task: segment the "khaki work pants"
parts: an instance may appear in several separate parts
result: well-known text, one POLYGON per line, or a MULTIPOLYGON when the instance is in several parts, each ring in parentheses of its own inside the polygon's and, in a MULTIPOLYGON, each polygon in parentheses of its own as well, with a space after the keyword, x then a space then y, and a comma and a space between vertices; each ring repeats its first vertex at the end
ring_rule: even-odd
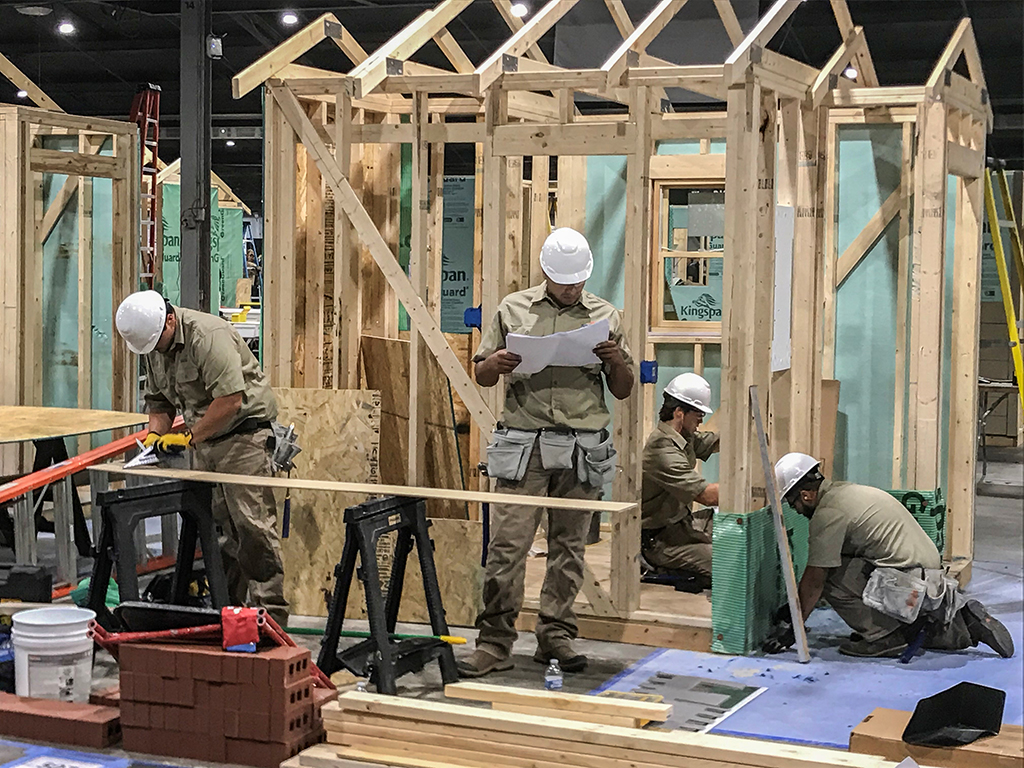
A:
POLYGON ((694 572, 709 578, 712 576, 712 544, 709 536, 697 531, 693 531, 683 524, 670 524, 659 531, 654 538, 644 549, 644 556, 651 565, 661 569, 694 572))
MULTIPOLYGON (((283 565, 276 523, 276 502, 272 488, 235 485, 219 485, 214 488, 212 498, 212 513, 220 534, 219 539, 231 602, 235 605, 253 604, 265 608, 276 621, 284 627, 288 616, 288 604, 284 597, 283 565)), ((195 447, 196 465, 198 470, 266 477, 272 476, 271 453, 266 443, 273 433, 268 429, 260 429, 253 433, 233 435, 211 443, 201 443, 195 447)))
MULTIPOLYGON (((476 646, 501 659, 509 658, 517 633, 515 625, 523 603, 526 559, 542 517, 547 513, 548 549, 545 577, 540 597, 540 608, 536 631, 539 650, 546 652, 568 645, 578 634, 573 604, 582 585, 586 539, 592 515, 591 511, 551 509, 534 506, 493 505, 490 509, 490 535, 483 593, 483 609, 475 622, 479 632, 476 646)), ((597 500, 602 490, 579 482, 575 469, 547 470, 542 468, 540 447, 535 445, 522 481, 517 482, 498 480, 496 490, 504 493, 597 500)))
MULTIPOLYGON (((869 641, 876 641, 896 631, 902 632, 909 642, 916 636, 924 621, 911 625, 907 625, 864 604, 862 597, 864 589, 875 566, 866 560, 843 556, 841 567, 830 570, 824 590, 824 597, 829 604, 850 627, 869 641)), ((933 630, 926 637, 924 647, 939 650, 960 650, 971 646, 971 639, 965 622, 961 614, 957 614, 950 626, 933 630)))

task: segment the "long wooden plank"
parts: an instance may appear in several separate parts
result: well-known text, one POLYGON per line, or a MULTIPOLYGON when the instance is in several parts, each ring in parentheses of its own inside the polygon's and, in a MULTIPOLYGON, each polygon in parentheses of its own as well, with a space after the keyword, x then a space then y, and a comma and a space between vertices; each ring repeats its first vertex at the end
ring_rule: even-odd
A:
POLYGON ((256 477, 244 475, 151 467, 126 469, 116 464, 104 464, 92 468, 98 471, 114 474, 149 476, 221 484, 371 495, 392 495, 401 497, 450 500, 454 501, 512 505, 540 506, 553 509, 590 510, 615 514, 629 513, 636 508, 636 504, 630 503, 584 500, 550 497, 538 497, 513 494, 406 486, 354 483, 283 477, 256 477))
POLYGON ((238 73, 232 79, 232 96, 237 100, 268 79, 278 74, 281 70, 327 37, 326 26, 330 22, 337 24, 337 20, 332 13, 325 13, 238 73))
POLYGON ((956 142, 948 142, 947 146, 948 168, 948 173, 968 179, 979 179, 984 169, 985 157, 982 151, 970 148, 956 142))
POLYGON ((445 686, 445 695, 449 698, 489 702, 503 702, 554 710, 611 715, 629 718, 664 721, 671 717, 673 709, 672 704, 664 704, 559 692, 523 689, 473 682, 459 682, 445 686))
POLYGON ((562 719, 632 728, 641 728, 647 722, 639 719, 616 715, 610 715, 588 712, 581 712, 546 708, 541 706, 533 706, 504 702, 493 702, 491 706, 492 710, 521 714, 533 715, 550 718, 562 719))
POLYGON ((892 768, 892 764, 882 759, 818 748, 773 743, 751 739, 685 732, 658 732, 567 721, 556 722, 546 718, 444 704, 439 702, 404 699, 373 694, 342 693, 338 700, 323 706, 324 722, 344 722, 344 712, 351 711, 379 714, 396 718, 431 722, 558 739, 568 742, 586 741, 595 744, 631 748, 639 752, 650 752, 707 761, 713 765, 733 764, 758 768, 831 768, 836 765, 851 768, 892 768))
MULTIPOLYGON (((92 356, 93 318, 92 314, 93 276, 92 248, 93 244, 93 180, 83 177, 77 186, 78 270, 78 319, 77 348, 79 367, 77 402, 79 409, 90 409, 92 404, 92 356)), ((94 141, 90 135, 79 135, 79 152, 96 152, 102 144, 102 137, 94 141)), ((83 436, 79 438, 79 454, 89 450, 90 438, 83 436)), ((68 177, 74 178, 77 182, 80 177, 68 177)))
POLYGON ((117 179, 124 178, 126 173, 126 163, 125 158, 92 155, 75 152, 65 152, 57 150, 33 149, 30 156, 31 170, 35 172, 41 172, 117 179))
MULTIPOLYGON (((427 111, 427 97, 425 93, 415 93, 413 114, 414 140, 412 147, 411 219, 409 269, 410 282, 417 295, 426 298, 427 308, 434 320, 440 322, 440 298, 428 292, 428 250, 430 198, 430 179, 428 173, 430 146, 425 140, 423 133, 429 117, 427 111)), ((410 341, 408 451, 408 483, 419 486, 425 476, 426 458, 426 415, 430 399, 435 393, 428 391, 425 384, 427 362, 424 358, 427 348, 422 335, 414 327, 410 341)))
POLYGON ((364 61, 355 67, 350 74, 353 88, 353 98, 361 98, 371 92, 387 78, 388 59, 403 61, 413 55, 429 40, 441 31, 463 10, 469 5, 462 0, 443 0, 436 7, 426 10, 392 37, 364 61))
POLYGON ((41 108, 64 113, 63 109, 36 84, 7 58, 0 53, 0 74, 4 75, 16 87, 27 92, 29 98, 41 108))
POLYGON ((516 33, 481 64, 475 71, 479 79, 479 91, 482 92, 494 82, 502 72, 506 57, 520 57, 530 50, 543 35, 576 4, 577 0, 550 0, 529 19, 516 33))
POLYGON ((734 47, 739 45, 743 42, 744 35, 735 11, 730 0, 714 0, 715 6, 729 37, 731 43, 734 47))
POLYGON ((767 44, 789 18, 803 0, 776 0, 726 60, 726 84, 738 84, 744 77, 753 59, 755 49, 764 49, 767 44))
POLYGON ((898 186, 882 204, 879 209, 839 257, 836 276, 836 287, 840 286, 879 239, 888 225, 899 212, 901 208, 903 196, 903 186, 898 186))
POLYGON ((297 132, 335 193, 335 204, 343 207, 357 235, 368 247, 375 261, 400 301, 404 304, 417 331, 422 335, 478 425, 483 429, 492 430, 497 421, 445 339, 439 327, 378 231, 334 158, 319 137, 295 96, 283 85, 272 82, 268 87, 291 125, 297 132))
POLYGON ((493 133, 494 153, 501 156, 574 154, 581 155, 617 155, 626 154, 631 150, 635 129, 634 125, 619 123, 595 124, 581 123, 541 125, 529 123, 495 126, 493 133))

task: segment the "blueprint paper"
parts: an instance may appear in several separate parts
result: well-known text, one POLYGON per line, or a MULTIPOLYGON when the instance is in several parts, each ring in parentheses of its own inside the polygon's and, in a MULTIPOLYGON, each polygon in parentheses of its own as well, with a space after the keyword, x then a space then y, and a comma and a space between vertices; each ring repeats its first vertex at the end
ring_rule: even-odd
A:
POLYGON ((576 367, 599 364, 600 360, 593 351, 595 346, 609 339, 609 324, 606 318, 573 331, 561 332, 543 336, 532 336, 517 334, 506 334, 506 344, 508 351, 520 356, 523 360, 512 373, 530 375, 538 372, 549 366, 576 367))

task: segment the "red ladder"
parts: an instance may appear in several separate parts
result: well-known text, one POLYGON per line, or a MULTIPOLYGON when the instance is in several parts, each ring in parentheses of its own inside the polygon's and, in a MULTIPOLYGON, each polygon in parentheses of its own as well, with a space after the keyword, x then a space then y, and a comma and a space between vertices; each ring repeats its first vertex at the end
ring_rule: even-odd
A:
POLYGON ((130 119, 139 126, 142 159, 141 168, 141 258, 140 277, 149 288, 153 289, 156 275, 158 199, 157 190, 159 123, 159 110, 161 89, 158 85, 143 83, 138 86, 131 108, 130 119))

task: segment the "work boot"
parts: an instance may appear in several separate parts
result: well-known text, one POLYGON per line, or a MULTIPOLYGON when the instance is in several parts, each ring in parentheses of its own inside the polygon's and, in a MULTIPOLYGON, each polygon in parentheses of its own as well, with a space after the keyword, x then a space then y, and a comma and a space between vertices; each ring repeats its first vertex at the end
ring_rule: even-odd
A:
POLYGON ((467 657, 457 660, 457 668, 461 677, 470 678, 482 677, 493 672, 512 670, 514 664, 511 658, 502 659, 478 647, 472 654, 467 657))
POLYGON ((908 645, 901 632, 897 631, 889 634, 877 640, 871 641, 864 639, 842 643, 839 647, 839 652, 848 656, 866 658, 898 658, 907 649, 908 645))
POLYGON ((569 644, 565 644, 552 649, 543 650, 539 647, 532 659, 538 663, 547 666, 552 659, 556 659, 564 672, 581 672, 587 667, 588 659, 585 655, 575 652, 569 644))
POLYGON ((973 647, 983 643, 991 648, 1004 658, 1011 658, 1014 654, 1014 646, 1011 635, 1005 626, 990 614, 984 606, 977 600, 973 599, 968 601, 961 611, 967 626, 973 647))

